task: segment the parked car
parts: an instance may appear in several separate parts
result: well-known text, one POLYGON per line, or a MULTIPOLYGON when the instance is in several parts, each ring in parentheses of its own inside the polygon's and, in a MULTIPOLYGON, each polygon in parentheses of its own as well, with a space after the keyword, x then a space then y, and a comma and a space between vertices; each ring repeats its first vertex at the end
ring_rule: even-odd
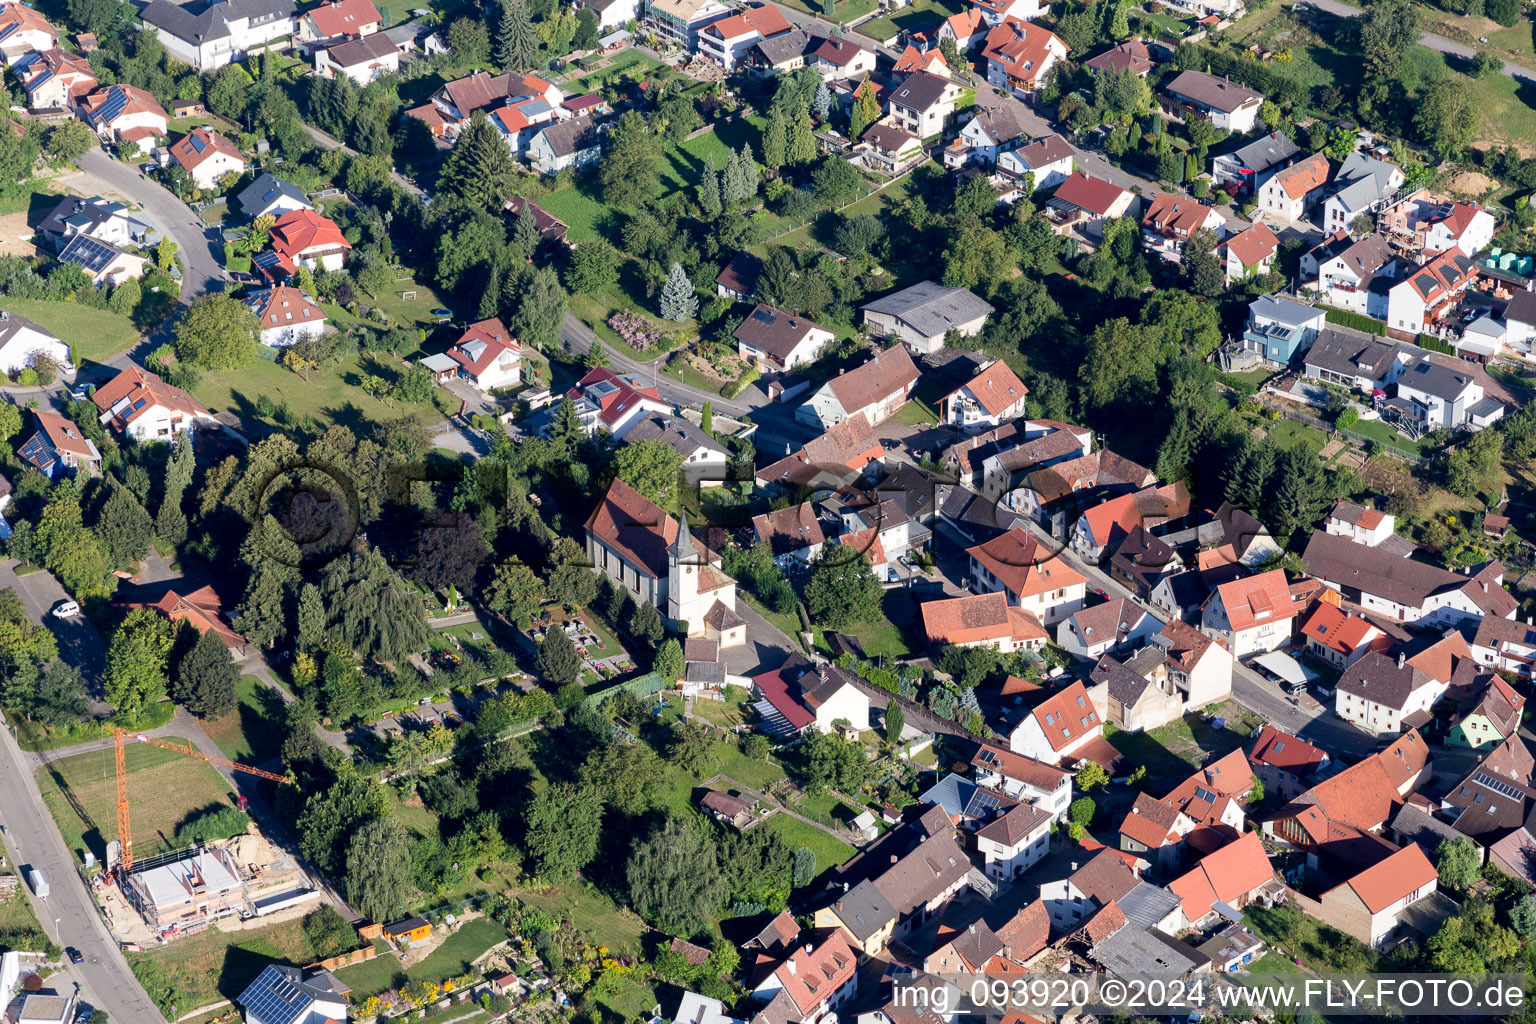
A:
POLYGON ((72 600, 67 600, 60 603, 53 608, 51 614, 56 617, 63 619, 79 615, 81 610, 79 604, 72 600))
POLYGON ((85 959, 78 949, 72 947, 66 947, 65 952, 71 964, 81 964, 85 959))

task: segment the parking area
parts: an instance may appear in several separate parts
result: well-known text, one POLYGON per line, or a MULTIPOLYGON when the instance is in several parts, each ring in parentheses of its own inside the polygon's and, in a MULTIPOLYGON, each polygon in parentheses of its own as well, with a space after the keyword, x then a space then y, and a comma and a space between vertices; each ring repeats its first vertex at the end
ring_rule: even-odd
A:
MULTIPOLYGON (((105 669, 106 643, 89 619, 78 613, 62 619, 51 614, 52 610, 70 599, 64 589, 48 571, 40 570, 17 575, 18 562, 12 558, 0 562, 0 589, 12 589, 21 599, 30 619, 47 627, 56 637, 60 655, 66 662, 79 668, 86 681, 91 696, 99 705, 102 696, 101 683, 105 669)), ((103 703, 96 709, 99 713, 106 708, 103 703)))

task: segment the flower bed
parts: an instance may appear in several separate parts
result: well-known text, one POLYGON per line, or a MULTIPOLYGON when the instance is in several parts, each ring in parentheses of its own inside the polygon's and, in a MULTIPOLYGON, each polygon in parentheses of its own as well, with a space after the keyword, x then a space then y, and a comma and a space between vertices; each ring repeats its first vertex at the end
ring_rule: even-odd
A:
POLYGON ((658 345, 663 337, 662 331, 652 326, 646 319, 631 311, 619 311, 612 314, 607 321, 609 327, 616 332, 625 343, 638 350, 648 350, 658 345))

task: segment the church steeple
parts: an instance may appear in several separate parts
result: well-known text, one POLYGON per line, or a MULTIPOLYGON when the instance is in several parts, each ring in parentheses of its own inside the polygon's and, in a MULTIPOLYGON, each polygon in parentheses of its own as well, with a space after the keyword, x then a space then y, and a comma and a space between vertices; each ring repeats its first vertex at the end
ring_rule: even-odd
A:
POLYGON ((678 533, 670 551, 670 560, 673 565, 683 564, 691 561, 695 553, 687 520, 686 514, 680 514, 678 533))

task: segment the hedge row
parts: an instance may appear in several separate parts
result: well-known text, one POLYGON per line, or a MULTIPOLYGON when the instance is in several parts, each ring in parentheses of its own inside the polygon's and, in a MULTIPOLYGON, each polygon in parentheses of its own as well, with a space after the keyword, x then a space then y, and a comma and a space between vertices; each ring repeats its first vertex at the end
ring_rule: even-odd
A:
POLYGON ((1331 323, 1380 336, 1385 336, 1387 332, 1387 326, 1385 322, 1354 312, 1327 306, 1319 306, 1326 311, 1326 320, 1331 323))

